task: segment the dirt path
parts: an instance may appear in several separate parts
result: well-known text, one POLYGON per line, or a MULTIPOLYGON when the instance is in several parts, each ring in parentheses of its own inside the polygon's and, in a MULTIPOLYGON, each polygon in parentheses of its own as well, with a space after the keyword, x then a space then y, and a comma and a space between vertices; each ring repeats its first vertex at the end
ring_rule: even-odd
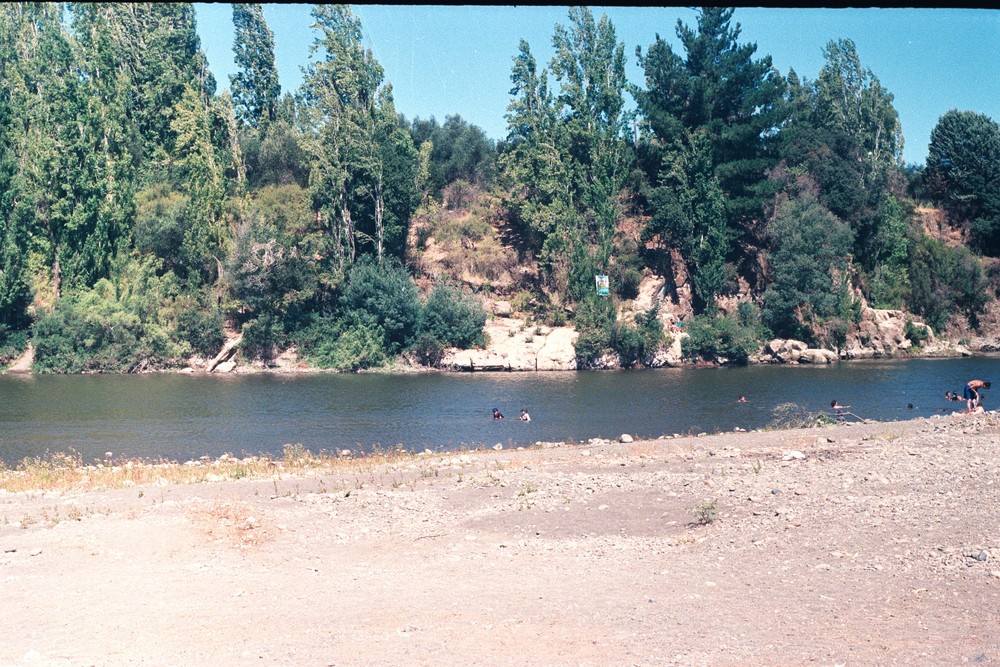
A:
POLYGON ((71 492, 0 493, 0 665, 929 665, 1000 664, 1000 416, 983 416, 797 430, 416 457, 395 463, 357 462, 350 467, 287 478, 71 492))

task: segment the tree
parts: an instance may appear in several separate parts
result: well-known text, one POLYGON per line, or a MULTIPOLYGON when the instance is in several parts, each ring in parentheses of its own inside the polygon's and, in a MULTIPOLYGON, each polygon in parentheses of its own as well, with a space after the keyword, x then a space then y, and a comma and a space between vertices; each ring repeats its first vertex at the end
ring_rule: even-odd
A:
POLYGON ((257 129, 275 120, 280 89, 274 57, 274 36, 266 21, 260 4, 245 4, 233 3, 233 22, 235 30, 234 47, 237 72, 230 76, 230 86, 237 119, 244 124, 257 129))
POLYGON ((461 179, 482 188, 491 185, 496 175, 497 150, 481 128, 470 124, 458 114, 447 116, 443 125, 439 125, 433 117, 428 120, 414 119, 409 128, 414 146, 420 146, 425 142, 430 142, 431 148, 429 154, 427 184, 432 196, 439 196, 446 186, 461 179))
POLYGON ((970 226, 972 241, 984 251, 994 255, 1000 252, 1000 125, 988 116, 970 111, 951 110, 942 116, 932 130, 924 178, 934 197, 943 204, 956 222, 970 226))
MULTIPOLYGON (((369 50, 361 46, 361 24, 346 5, 318 5, 312 12, 320 33, 311 50, 312 55, 323 52, 323 59, 309 64, 303 87, 314 134, 309 144, 313 159, 311 183, 316 208, 329 224, 335 241, 335 263, 341 267, 355 260, 358 242, 367 243, 378 258, 382 257, 387 241, 386 208, 388 174, 386 168, 391 156, 398 157, 398 151, 408 152, 415 166, 416 150, 405 145, 392 102, 391 86, 382 86, 384 71, 369 50), (361 216, 368 216, 367 224, 359 224, 361 216)), ((405 225, 416 201, 415 193, 411 193, 409 208, 396 222, 405 225)), ((414 189, 411 172, 408 187, 414 189)))
POLYGON ((791 72, 788 104, 793 111, 790 121, 781 134, 785 167, 812 182, 817 189, 821 203, 835 215, 849 224, 855 232, 855 256, 861 269, 872 276, 880 272, 879 239, 894 233, 883 229, 888 220, 884 214, 887 198, 903 194, 904 185, 901 157, 903 142, 898 116, 892 104, 893 96, 883 88, 871 70, 862 66, 852 40, 843 39, 829 42, 824 49, 825 63, 816 82, 800 82, 791 72))
POLYGON ((698 312, 715 305, 715 297, 725 281, 725 256, 729 241, 726 227, 725 212, 725 198, 718 180, 714 175, 711 162, 711 145, 704 131, 697 131, 678 144, 678 150, 665 155, 663 168, 658 178, 659 185, 652 191, 650 199, 654 212, 644 231, 644 238, 666 248, 673 247, 678 249, 686 260, 698 312))
POLYGON ((408 345, 415 333, 420 310, 418 290, 401 262, 395 258, 387 258, 380 263, 370 255, 361 258, 351 267, 341 298, 342 312, 346 318, 364 325, 377 325, 384 333, 391 352, 397 353, 408 345))
POLYGON ((768 171, 777 161, 775 137, 786 113, 782 98, 785 87, 784 80, 772 66, 770 56, 755 60, 756 44, 738 44, 741 29, 738 23, 731 28, 733 8, 705 7, 699 10, 696 30, 678 21, 676 30, 686 57, 676 54, 668 43, 658 36, 645 55, 637 48, 637 56, 645 74, 646 88, 631 87, 642 118, 644 166, 650 183, 657 184, 666 153, 685 152, 690 133, 701 132, 706 138, 712 172, 725 196, 726 255, 738 259, 748 259, 753 247, 759 247, 763 240, 764 205, 779 187, 767 177, 768 171))
POLYGON ((798 198, 786 201, 778 209, 769 229, 772 244, 771 261, 771 281, 764 293, 763 319, 776 335, 810 341, 816 340, 826 319, 836 316, 845 305, 845 293, 853 235, 848 225, 831 214, 811 195, 803 195, 798 198))
POLYGON ((557 25, 552 43, 556 52, 549 65, 560 86, 558 97, 553 97, 548 88, 546 69, 539 75, 528 44, 522 40, 512 73, 512 101, 508 106, 509 150, 503 161, 505 177, 514 194, 509 205, 517 221, 525 225, 554 286, 577 300, 590 293, 594 272, 607 272, 619 211, 618 198, 628 176, 632 158, 623 136, 627 124, 624 112, 624 46, 616 41, 614 26, 604 16, 597 22, 588 8, 570 8, 570 26, 557 25))

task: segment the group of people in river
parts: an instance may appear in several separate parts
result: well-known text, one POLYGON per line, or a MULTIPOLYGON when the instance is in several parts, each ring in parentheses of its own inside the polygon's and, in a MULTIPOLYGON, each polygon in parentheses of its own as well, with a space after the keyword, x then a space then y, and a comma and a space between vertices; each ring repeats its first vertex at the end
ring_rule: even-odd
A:
POLYGON ((990 389, 992 382, 975 379, 966 383, 961 397, 958 396, 957 392, 946 391, 945 397, 947 400, 955 402, 965 400, 966 402, 967 413, 985 413, 985 409, 982 404, 982 391, 990 389))
MULTIPOLYGON (((945 398, 951 402, 966 401, 966 408, 963 414, 984 414, 986 411, 982 403, 982 392, 991 388, 991 382, 977 379, 973 379, 966 383, 961 396, 956 392, 946 391, 945 398)), ((838 421, 843 421, 845 417, 851 413, 846 412, 851 406, 842 405, 835 399, 831 402, 830 407, 838 421)), ((747 396, 742 395, 737 400, 738 404, 748 402, 747 396)), ((912 410, 914 404, 910 403, 907 407, 912 410)))
MULTIPOLYGON (((519 417, 519 421, 526 422, 530 422, 531 418, 527 410, 522 408, 521 413, 519 417)), ((493 408, 493 419, 495 420, 504 419, 504 415, 500 412, 498 408, 493 408)))

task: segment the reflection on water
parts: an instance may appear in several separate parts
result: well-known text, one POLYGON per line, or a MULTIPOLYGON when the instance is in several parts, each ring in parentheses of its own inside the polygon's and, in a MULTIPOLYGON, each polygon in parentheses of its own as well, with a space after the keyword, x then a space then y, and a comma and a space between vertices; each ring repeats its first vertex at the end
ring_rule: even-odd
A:
MULTIPOLYGON (((834 398, 863 418, 892 420, 950 412, 960 404, 944 401, 945 390, 960 391, 968 379, 1000 380, 1000 359, 992 357, 941 360, 863 361, 821 366, 758 366, 742 368, 583 372, 384 375, 286 375, 202 376, 178 375, 0 376, 0 459, 11 465, 29 456, 73 450, 89 462, 111 451, 114 455, 182 460, 231 452, 280 454, 285 443, 301 444, 314 451, 403 447, 413 451, 502 444, 506 447, 545 441, 583 441, 593 437, 616 438, 624 432, 640 437, 757 428, 768 425, 778 404, 794 403, 809 411, 828 410, 834 398), (522 407, 530 411, 533 421, 524 424, 516 419, 522 407), (490 416, 495 406, 508 417, 495 422, 490 416)), ((1000 402, 985 392, 986 409, 993 410, 1000 402)))

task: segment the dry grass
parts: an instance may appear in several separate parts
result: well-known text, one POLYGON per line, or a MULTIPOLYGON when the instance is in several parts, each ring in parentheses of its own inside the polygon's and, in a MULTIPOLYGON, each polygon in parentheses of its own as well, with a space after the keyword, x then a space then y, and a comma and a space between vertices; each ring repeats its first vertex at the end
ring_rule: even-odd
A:
POLYGON ((259 456, 237 457, 226 453, 216 459, 204 457, 196 461, 181 462, 162 460, 151 461, 139 459, 117 460, 110 457, 87 465, 77 453, 62 453, 26 459, 13 469, 0 465, 0 488, 9 492, 68 490, 114 489, 138 486, 160 486, 246 479, 275 479, 308 471, 364 472, 378 465, 409 460, 417 455, 399 449, 366 453, 359 455, 310 452, 300 445, 286 445, 282 457, 259 456))

